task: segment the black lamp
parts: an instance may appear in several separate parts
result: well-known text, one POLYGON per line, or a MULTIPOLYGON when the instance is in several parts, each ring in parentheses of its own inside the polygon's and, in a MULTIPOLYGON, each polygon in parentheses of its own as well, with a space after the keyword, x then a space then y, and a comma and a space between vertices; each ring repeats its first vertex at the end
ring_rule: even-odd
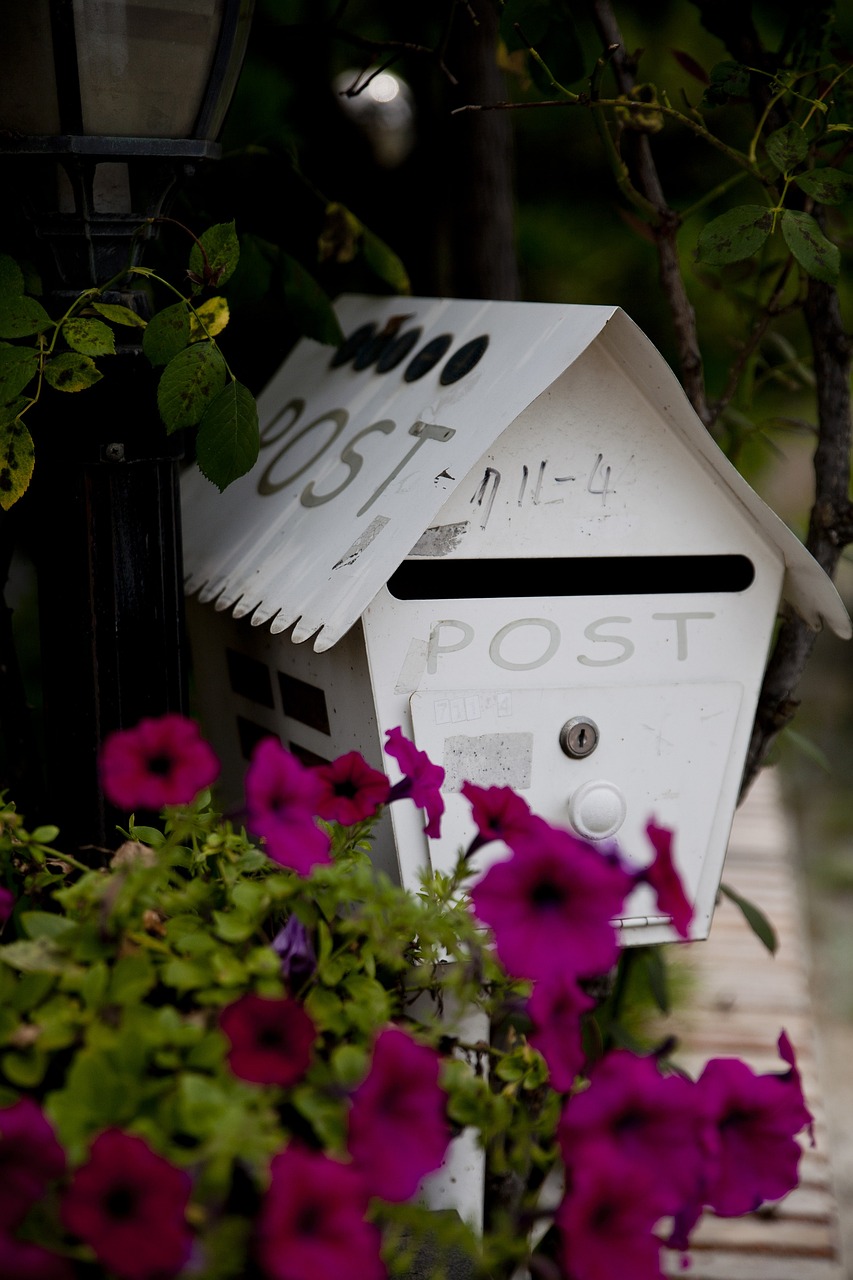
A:
MULTIPOLYGON (((126 343, 102 363, 104 379, 84 392, 55 398, 35 417, 36 467, 31 489, 20 502, 33 535, 38 580, 48 786, 44 818, 63 823, 65 837, 79 845, 109 841, 117 818, 101 797, 97 776, 98 748, 106 733, 151 715, 187 710, 187 691, 178 475, 180 436, 167 437, 157 415, 152 372, 132 338, 139 330, 125 330, 126 343)), ((53 251, 40 266, 53 293, 67 296, 116 279, 114 299, 145 313, 145 296, 119 280, 153 230, 144 220, 158 216, 178 179, 220 153, 216 140, 236 84, 250 27, 253 0, 0 0, 0 170, 7 176, 6 191, 16 190, 40 239, 53 251)))

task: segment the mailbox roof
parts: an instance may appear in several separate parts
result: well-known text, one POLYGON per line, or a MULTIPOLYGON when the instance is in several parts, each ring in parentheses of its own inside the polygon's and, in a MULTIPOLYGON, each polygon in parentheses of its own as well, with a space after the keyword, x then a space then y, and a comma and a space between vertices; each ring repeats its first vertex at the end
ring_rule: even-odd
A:
POLYGON ((841 636, 851 635, 851 621, 832 583, 795 536, 762 501, 720 451, 699 420, 672 371, 655 347, 621 309, 612 307, 347 296, 336 305, 345 335, 372 321, 379 333, 396 325, 401 335, 417 327, 422 333, 407 358, 385 372, 374 364, 359 370, 350 361, 333 368, 331 349, 306 338, 295 348, 258 399, 263 447, 256 467, 221 494, 195 469, 184 478, 184 533, 188 591, 278 633, 292 626, 294 642, 312 638, 318 652, 330 648, 354 623, 432 522, 452 491, 504 431, 594 343, 600 342, 688 448, 731 492, 785 559, 785 598, 813 628, 826 623, 841 636), (440 336, 450 336, 443 356, 422 376, 406 377, 410 360, 440 336), (453 381, 448 362, 463 347, 479 358, 453 381))

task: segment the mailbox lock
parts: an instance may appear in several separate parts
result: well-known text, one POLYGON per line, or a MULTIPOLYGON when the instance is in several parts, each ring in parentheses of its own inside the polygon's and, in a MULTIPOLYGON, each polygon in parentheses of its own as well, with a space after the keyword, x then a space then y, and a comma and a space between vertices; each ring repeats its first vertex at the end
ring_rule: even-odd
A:
POLYGON ((627 810, 625 797, 617 785, 605 780, 591 780, 581 785, 572 795, 568 805, 570 822, 576 833, 589 840, 602 840, 614 835, 624 822, 627 810))
POLYGON ((599 730, 595 723, 587 717, 577 715, 565 723, 560 731, 559 738, 560 747, 567 756, 580 759, 588 756, 595 750, 599 740, 599 730))

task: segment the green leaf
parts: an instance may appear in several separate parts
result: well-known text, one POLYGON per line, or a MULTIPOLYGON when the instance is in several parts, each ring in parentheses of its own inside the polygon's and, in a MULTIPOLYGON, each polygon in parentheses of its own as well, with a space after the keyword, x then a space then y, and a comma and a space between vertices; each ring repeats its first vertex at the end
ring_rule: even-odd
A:
POLYGON ((785 210, 781 217, 781 227, 784 240, 797 261, 811 277, 830 284, 837 282, 840 269, 840 249, 824 236, 816 220, 809 214, 785 210))
POLYGON ((0 426, 0 508, 7 510, 18 500, 27 489, 34 470, 34 445, 29 431, 22 421, 17 420, 0 426))
POLYGON ((667 1015, 671 1009, 666 968, 661 950, 655 946, 644 950, 644 964, 649 990, 659 1010, 667 1015))
POLYGON ((114 967, 109 988, 109 1001, 116 1004, 133 1004, 141 1000, 157 982, 157 975, 148 957, 143 954, 131 954, 119 958, 114 967))
POLYGON ((0 1069, 11 1083, 21 1088, 28 1089, 36 1087, 43 1079, 50 1060, 47 1053, 34 1047, 26 1051, 11 1050, 5 1053, 0 1060, 0 1069))
POLYGON ((238 910, 228 912, 214 911, 214 931, 222 940, 231 943, 240 943, 251 937, 256 927, 256 923, 253 918, 238 910))
POLYGON ((59 827, 52 824, 45 824, 37 827, 31 834, 31 842, 37 844, 50 845, 55 841, 59 834, 59 827))
POLYGON ((302 334, 322 343, 337 346, 341 344, 344 336, 329 298, 317 281, 295 258, 283 253, 280 267, 284 296, 289 316, 302 334))
POLYGON ((160 379, 157 394, 158 409, 169 433, 181 428, 198 424, 208 406, 224 387, 227 374, 225 362, 217 347, 212 342, 200 342, 182 351, 170 361, 160 379))
POLYGON ((154 367, 166 365, 190 344, 190 326, 189 311, 186 303, 178 302, 156 313, 148 323, 143 339, 143 352, 154 367))
POLYGON ((206 286, 218 287, 226 283, 236 269, 239 259, 239 243, 236 233, 234 221, 217 224, 207 229, 200 237, 200 244, 194 244, 189 258, 189 269, 193 277, 197 278, 200 288, 202 283, 206 286))
POLYGON ((752 903, 738 894, 728 885, 721 883, 719 891, 739 908, 750 928, 771 954, 775 955, 778 948, 778 938, 772 925, 762 911, 752 903))
POLYGON ((51 327, 53 322, 45 310, 37 300, 22 295, 16 296, 0 295, 0 338, 8 339, 25 337, 40 333, 51 327))
POLYGON ((764 206, 746 205, 731 210, 708 223, 699 236, 696 253, 698 260, 715 265, 722 265, 742 260, 752 255, 762 246, 770 233, 772 225, 772 213, 764 206))
POLYGON ((115 338, 111 329, 101 321, 94 319, 74 318, 65 322, 62 327, 62 335, 68 345, 78 352, 91 356, 95 356, 115 354, 115 338))
POLYGON ((833 767, 829 757, 811 738, 788 726, 783 731, 782 740, 790 745, 800 752, 804 758, 815 764, 829 776, 833 775, 833 767))
POLYGON ((291 1101, 298 1113, 308 1121, 324 1147, 334 1150, 343 1148, 345 1144, 346 1130, 345 1114, 342 1100, 330 1097, 308 1085, 299 1085, 294 1089, 291 1101))
POLYGON ((717 64, 712 68, 709 78, 710 82, 703 96, 701 105, 707 107, 724 105, 732 98, 744 98, 748 95, 750 74, 748 68, 742 64, 727 60, 717 64))
POLYGON ((7 296, 19 296, 24 293, 25 285, 23 273, 17 262, 7 254, 0 254, 0 295, 7 296))
POLYGON ((62 973, 68 963, 66 954, 49 938, 16 941, 0 948, 0 961, 22 972, 37 972, 51 974, 62 973))
POLYGON ((388 246, 385 242, 365 227, 362 239, 362 253, 367 264, 378 277, 390 286, 396 294, 411 294, 411 285, 407 272, 400 259, 388 246))
POLYGON ((832 168, 820 168, 800 175, 795 178, 796 185, 814 200, 825 205, 837 205, 842 203, 853 194, 853 174, 832 168))
POLYGON ((240 383, 232 379, 207 406, 200 421, 196 448, 198 464, 203 474, 222 491, 234 480, 249 471, 257 459, 259 451, 258 411, 254 396, 240 383))
POLYGON ((44 373, 45 380, 56 390, 66 392, 79 392, 97 383, 103 376, 90 357, 82 354, 68 352, 55 357, 45 364, 44 373))
POLYGON ((767 137, 765 144, 767 155, 779 171, 786 174, 804 162, 808 154, 808 141, 804 131, 796 122, 791 121, 767 137))
POLYGON ((73 921, 62 915, 40 911, 28 911, 21 914, 21 922, 26 933, 30 939, 45 938, 58 939, 64 934, 77 927, 73 921))
POLYGON ((111 323, 131 327, 146 328, 146 322, 144 318, 131 309, 123 305, 94 302, 91 307, 111 323))
POLYGON ((0 350, 0 403, 7 404, 15 399, 24 389, 38 371, 39 363, 38 354, 35 350, 4 345, 0 350))

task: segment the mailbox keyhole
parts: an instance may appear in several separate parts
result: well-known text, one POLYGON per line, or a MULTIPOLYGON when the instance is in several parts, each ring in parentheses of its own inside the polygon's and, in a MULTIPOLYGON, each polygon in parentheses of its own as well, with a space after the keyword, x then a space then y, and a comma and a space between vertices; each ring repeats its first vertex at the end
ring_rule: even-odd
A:
POLYGON ((593 752, 598 744, 599 736, 599 729, 592 720, 584 716, 578 716, 571 719, 563 725, 559 735, 560 746, 564 753, 571 758, 585 758, 593 752))

